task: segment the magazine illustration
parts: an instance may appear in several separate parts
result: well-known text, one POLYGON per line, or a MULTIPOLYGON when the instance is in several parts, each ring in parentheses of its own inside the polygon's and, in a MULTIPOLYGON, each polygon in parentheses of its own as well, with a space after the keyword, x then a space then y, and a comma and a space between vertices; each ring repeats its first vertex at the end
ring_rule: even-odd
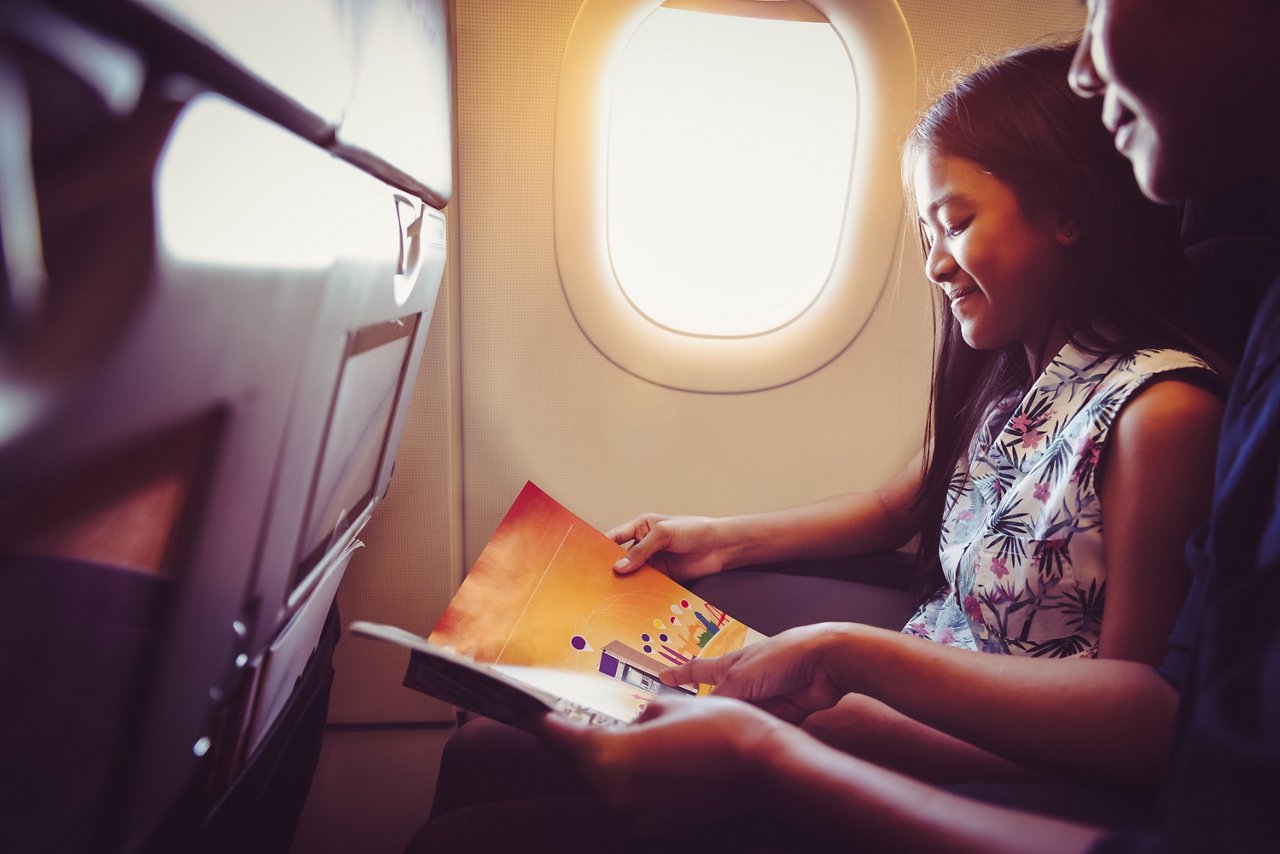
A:
MULTIPOLYGON (((426 641, 433 648, 445 648, 467 661, 534 689, 541 699, 565 700, 607 720, 632 721, 655 697, 669 693, 696 694, 710 690, 707 686, 667 686, 658 679, 663 670, 702 655, 720 656, 764 637, 648 566, 622 577, 610 570, 625 550, 551 498, 535 485, 527 482, 426 641)), ((468 704, 421 683, 424 678, 440 680, 440 663, 425 661, 430 648, 415 655, 405 684, 467 708, 468 704), (415 666, 419 669, 416 681, 409 678, 415 666)), ((449 679, 462 676, 454 670, 449 679)))

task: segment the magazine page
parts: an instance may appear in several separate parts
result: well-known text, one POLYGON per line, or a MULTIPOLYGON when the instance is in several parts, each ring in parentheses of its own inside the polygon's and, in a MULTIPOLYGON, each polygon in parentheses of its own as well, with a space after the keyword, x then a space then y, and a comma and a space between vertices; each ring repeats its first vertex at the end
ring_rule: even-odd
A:
POLYGON ((602 701, 597 697, 579 697, 604 680, 599 693, 615 696, 619 685, 625 686, 626 709, 611 702, 608 713, 627 721, 633 718, 657 695, 668 692, 696 693, 694 687, 674 688, 661 684, 657 677, 664 669, 701 655, 722 655, 764 637, 648 566, 622 577, 610 569, 625 550, 553 500, 534 484, 528 482, 504 518, 428 639, 544 690, 597 709, 602 701))
POLYGON ((357 620, 348 627, 353 635, 390 642, 407 648, 412 652, 404 680, 406 686, 479 714, 534 732, 542 716, 551 711, 592 724, 618 725, 635 712, 628 687, 613 680, 596 679, 593 675, 540 668, 514 668, 508 673, 480 663, 397 627, 357 620), (564 696, 577 696, 578 702, 567 700, 564 696))

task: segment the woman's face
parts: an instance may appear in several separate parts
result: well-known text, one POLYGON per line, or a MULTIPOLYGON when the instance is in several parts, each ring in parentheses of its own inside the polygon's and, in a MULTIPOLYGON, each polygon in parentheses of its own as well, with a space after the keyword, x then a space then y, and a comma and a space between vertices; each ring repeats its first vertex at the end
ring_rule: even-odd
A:
POLYGON ((925 266, 927 276, 943 290, 966 343, 976 349, 991 349, 1018 342, 1027 349, 1029 360, 1037 358, 1041 344, 1054 348, 1043 355, 1053 356, 1066 337, 1055 327, 1048 307, 1061 284, 1070 249, 1079 238, 1071 224, 1059 223, 1051 214, 1027 216, 1015 193, 1001 181, 966 159, 925 151, 917 155, 913 168, 915 198, 928 250, 925 266))
POLYGON ((1071 71, 1071 85, 1082 96, 1103 96, 1103 117, 1119 151, 1131 160, 1139 184, 1147 196, 1158 201, 1178 200, 1244 177, 1235 173, 1257 163, 1257 134, 1249 131, 1250 118, 1273 98, 1254 89, 1269 76, 1264 67, 1250 67, 1275 48, 1250 44, 1274 31, 1277 5, 1251 0, 1089 0, 1087 21, 1071 71))

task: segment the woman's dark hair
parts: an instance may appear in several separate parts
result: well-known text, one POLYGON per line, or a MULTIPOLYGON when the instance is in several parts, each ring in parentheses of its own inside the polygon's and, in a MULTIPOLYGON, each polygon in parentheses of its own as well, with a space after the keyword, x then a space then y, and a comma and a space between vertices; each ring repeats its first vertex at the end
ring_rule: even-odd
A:
MULTIPOLYGON (((1054 299, 1046 307, 1081 349, 1101 354, 1155 347, 1173 347, 1208 355, 1187 329, 1188 273, 1179 243, 1177 211, 1151 203, 1140 192, 1128 161, 1117 152, 1101 118, 1101 99, 1081 99, 1066 83, 1075 43, 1021 48, 960 79, 927 110, 905 142, 903 161, 904 182, 909 189, 915 160, 931 154, 966 159, 1010 187, 1026 215, 1050 212, 1073 224, 1079 236, 1054 299)), ((971 441, 996 404, 1025 391, 1033 380, 1024 348, 1017 343, 994 350, 976 352, 963 342, 959 325, 939 296, 935 309, 936 353, 925 442, 925 471, 913 510, 924 523, 918 551, 918 593, 926 597, 940 584, 937 551, 948 489, 971 441)), ((921 228, 921 240, 927 255, 927 240, 921 228)))

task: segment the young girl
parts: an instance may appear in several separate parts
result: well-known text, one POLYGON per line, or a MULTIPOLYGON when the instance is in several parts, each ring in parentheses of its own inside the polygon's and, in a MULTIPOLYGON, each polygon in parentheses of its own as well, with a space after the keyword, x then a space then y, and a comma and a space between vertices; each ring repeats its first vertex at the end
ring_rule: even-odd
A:
POLYGON ((1173 213, 1145 200, 1099 119, 1098 105, 1076 98, 1065 84, 1072 46, 1021 50, 964 78, 930 108, 906 141, 903 176, 916 210, 927 276, 937 287, 942 315, 925 449, 901 474, 874 494, 851 494, 781 512, 716 519, 644 515, 609 532, 617 542, 637 541, 614 569, 622 574, 647 561, 682 580, 765 562, 866 553, 901 547, 918 533, 924 569, 941 568, 946 584, 921 606, 904 630, 940 643, 982 651, 1039 656, 1105 655, 1157 663, 1188 583, 1181 545, 1207 509, 1220 402, 1208 388, 1217 382, 1181 321, 1185 281, 1173 213))
MULTIPOLYGON (((642 516, 609 532, 617 542, 637 541, 614 570, 625 573, 646 562, 685 582, 753 563, 877 552, 902 546, 918 533, 923 568, 946 579, 906 627, 935 645, 864 626, 827 624, 798 629, 719 660, 696 661, 681 672, 704 667, 729 696, 746 696, 772 678, 805 686, 802 698, 764 707, 848 750, 930 779, 974 780, 1036 772, 1141 784, 1158 768, 1172 722, 1153 710, 1140 729, 1109 736, 1117 709, 1091 693, 1137 672, 1131 662, 1036 661, 972 654, 946 646, 1019 656, 1098 657, 1157 661, 1187 584, 1182 542, 1207 509, 1220 402, 1209 390, 1215 377, 1178 321, 1184 279, 1172 213, 1146 202, 1100 121, 1098 104, 1072 96, 1066 81, 1072 46, 1020 50, 961 80, 926 113, 904 148, 904 178, 916 209, 929 278, 938 286, 942 317, 925 449, 899 476, 875 493, 843 495, 790 511, 726 518, 642 516), (834 647, 862 674, 843 701, 837 682, 806 666, 834 647), (882 694, 898 708, 917 710, 929 726, 883 705, 870 714, 862 701, 882 694)), ((479 719, 465 726, 444 751, 433 816, 419 840, 429 850, 449 850, 444 841, 465 839, 492 850, 537 839, 542 828, 566 845, 574 835, 618 820, 597 801, 574 802, 588 787, 547 760, 536 739, 479 719)), ((785 723, 744 705, 703 697, 597 741, 548 723, 551 734, 577 752, 594 775, 617 793, 639 767, 679 783, 688 772, 686 751, 708 746, 719 785, 698 788, 694 806, 670 820, 738 800, 759 769, 723 743, 739 732, 763 733, 756 747, 798 737, 785 723), (645 740, 665 714, 689 725, 679 738, 645 740)), ((636 804, 661 796, 667 812, 675 785, 629 792, 636 804)), ((828 765, 833 756, 800 739, 828 765)))

